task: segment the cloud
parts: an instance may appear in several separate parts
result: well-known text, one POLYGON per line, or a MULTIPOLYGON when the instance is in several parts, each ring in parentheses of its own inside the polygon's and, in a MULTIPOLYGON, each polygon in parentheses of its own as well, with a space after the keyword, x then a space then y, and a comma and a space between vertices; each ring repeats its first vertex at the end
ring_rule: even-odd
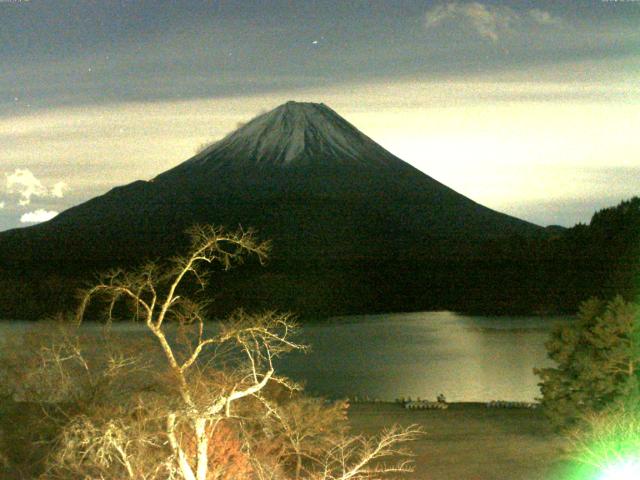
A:
POLYGON ((32 197, 46 197, 63 198, 65 193, 70 190, 68 184, 62 180, 56 183, 49 189, 28 169, 21 169, 17 168, 12 174, 5 174, 7 192, 20 195, 19 206, 25 206, 30 204, 32 197))
POLYGON ((48 211, 43 209, 39 209, 34 211, 23 214, 20 218, 20 223, 38 223, 47 221, 57 216, 59 212, 55 211, 48 211))
POLYGON ((557 26, 561 25, 561 21, 560 18, 552 16, 549 12, 543 10, 537 9, 531 9, 528 13, 532 20, 537 23, 542 25, 557 26))
POLYGON ((68 191, 69 187, 67 183, 63 181, 59 181, 61 182, 58 182, 51 188, 50 193, 51 196, 57 198, 62 198, 64 197, 64 193, 68 191))
POLYGON ((5 206, 5 202, 3 201, 1 202, 0 203, 0 209, 3 209, 5 206))
POLYGON ((487 6, 478 2, 470 2, 464 3, 454 2, 450 2, 446 4, 437 5, 427 11, 425 15, 425 28, 429 29, 437 27, 446 21, 453 20, 462 21, 469 24, 481 36, 497 42, 502 31, 509 29, 511 25, 517 16, 513 10, 507 7, 487 6))
POLYGON ((533 22, 543 25, 559 25, 559 19, 552 16, 549 12, 538 9, 527 10, 523 16, 510 7, 502 6, 488 5, 478 2, 461 2, 453 1, 430 8, 425 14, 424 25, 426 29, 436 28, 449 21, 457 21, 468 25, 480 36, 497 43, 501 36, 506 33, 511 33, 514 29, 522 27, 524 23, 533 22))
POLYGON ((17 169, 11 174, 6 174, 6 185, 8 193, 18 193, 21 197, 18 203, 22 206, 29 205, 31 201, 32 196, 42 197, 47 195, 48 191, 44 186, 41 181, 37 179, 29 169, 17 169))

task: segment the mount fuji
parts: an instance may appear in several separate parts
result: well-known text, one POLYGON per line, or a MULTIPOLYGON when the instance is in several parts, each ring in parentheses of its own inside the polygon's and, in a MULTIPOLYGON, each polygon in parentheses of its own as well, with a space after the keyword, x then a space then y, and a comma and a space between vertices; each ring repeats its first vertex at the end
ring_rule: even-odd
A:
MULTIPOLYGON (((257 297, 275 300, 276 306, 296 308, 295 295, 316 296, 323 312, 335 313, 326 305, 339 305, 353 297, 356 305, 375 303, 375 299, 393 289, 398 301, 419 302, 414 295, 439 295, 425 292, 414 282, 445 288, 440 280, 425 281, 425 272, 439 271, 448 278, 451 263, 459 266, 477 254, 477 246, 492 239, 515 235, 529 237, 546 235, 543 228, 485 207, 452 190, 388 152, 324 104, 288 102, 256 118, 184 162, 150 180, 133 182, 67 210, 53 219, 39 225, 0 233, 0 265, 7 271, 37 270, 70 275, 171 255, 184 243, 184 230, 195 223, 209 223, 234 229, 238 226, 257 228, 260 237, 274 241, 271 267, 258 274, 263 286, 257 297)), ((359 310, 353 305, 335 311, 359 310)), ((438 300, 433 305, 446 305, 438 300)))

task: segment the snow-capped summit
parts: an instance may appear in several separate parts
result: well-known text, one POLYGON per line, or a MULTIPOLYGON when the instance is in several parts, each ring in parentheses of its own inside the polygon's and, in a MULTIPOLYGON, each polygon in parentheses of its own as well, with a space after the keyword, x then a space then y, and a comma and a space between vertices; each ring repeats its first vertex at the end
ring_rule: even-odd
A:
MULTIPOLYGON (((483 243, 488 239, 513 235, 532 236, 545 235, 544 229, 485 207, 444 185, 385 150, 324 104, 289 102, 258 117, 190 159, 148 181, 138 180, 64 211, 51 220, 31 227, 0 233, 0 266, 22 272, 67 272, 73 279, 81 268, 85 272, 136 264, 143 260, 169 257, 183 250, 187 240, 184 231, 195 224, 256 228, 262 238, 274 241, 270 257, 275 267, 265 274, 251 270, 232 280, 234 307, 252 305, 258 309, 270 308, 326 315, 355 311, 394 311, 400 309, 457 308, 448 302, 450 292, 460 290, 463 283, 474 287, 486 274, 475 272, 468 284, 469 269, 492 262, 485 259, 483 243)), ((221 278, 221 283, 210 291, 213 299, 227 286, 228 277, 221 278)))
POLYGON ((184 167, 198 165, 215 168, 222 166, 250 165, 260 167, 282 167, 310 165, 321 161, 325 165, 349 165, 388 166, 401 161, 385 150, 324 104, 289 101, 270 111, 255 118, 243 126, 207 148, 185 163, 184 167))

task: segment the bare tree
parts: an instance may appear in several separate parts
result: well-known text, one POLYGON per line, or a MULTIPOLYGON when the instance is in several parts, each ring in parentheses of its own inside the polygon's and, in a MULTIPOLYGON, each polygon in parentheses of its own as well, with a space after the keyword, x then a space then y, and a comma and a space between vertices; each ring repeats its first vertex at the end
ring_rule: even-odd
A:
POLYGON ((207 226, 192 229, 192 244, 189 254, 173 259, 167 272, 160 271, 155 264, 149 264, 135 272, 114 271, 102 277, 99 283, 85 293, 77 315, 78 321, 82 320, 91 299, 97 295, 108 301, 107 315, 110 322, 117 302, 123 300, 131 305, 135 318, 142 320, 157 341, 177 385, 177 391, 182 401, 181 409, 168 413, 166 420, 166 435, 183 477, 188 480, 207 480, 209 470, 209 437, 222 419, 231 417, 234 403, 248 396, 256 396, 271 380, 295 388, 287 379, 275 375, 273 360, 284 352, 304 348, 290 339, 295 327, 288 315, 269 313, 257 316, 238 312, 213 336, 205 336, 203 305, 189 300, 179 293, 186 276, 192 276, 200 286, 205 287, 206 273, 202 267, 217 262, 228 268, 241 261, 247 253, 255 254, 262 262, 266 257, 269 244, 257 242, 251 232, 240 231, 232 234, 207 226), (198 374, 198 361, 206 348, 222 351, 230 346, 236 347, 244 357, 244 362, 237 362, 232 380, 213 391, 208 387, 202 395, 204 377, 198 374), (196 459, 188 458, 178 436, 178 426, 190 428, 196 441, 196 459), (167 330, 167 322, 176 322, 183 340, 180 345, 172 342, 167 330))
MULTIPOLYGON (((386 464, 382 460, 392 455, 407 453, 396 445, 415 438, 419 431, 416 427, 386 431, 377 440, 346 436, 344 404, 329 405, 291 393, 301 390, 296 383, 276 373, 275 360, 286 352, 306 348, 295 340, 296 324, 289 315, 270 312, 255 315, 239 310, 222 323, 206 325, 206 302, 192 300, 194 288, 204 288, 211 265, 217 263, 227 270, 251 254, 264 263, 270 245, 256 240, 252 231, 227 232, 206 225, 191 229, 192 244, 187 254, 171 259, 165 267, 153 262, 131 271, 115 270, 101 276, 95 284, 82 293, 73 332, 65 330, 56 342, 48 338, 36 351, 36 368, 28 368, 34 384, 50 394, 58 385, 56 404, 71 403, 49 457, 44 478, 60 478, 230 480, 235 478, 333 480, 363 479, 410 471, 409 463, 386 464), (154 348, 114 348, 132 339, 115 338, 106 328, 101 345, 83 343, 79 328, 88 314, 97 310, 104 312, 107 327, 124 311, 143 325, 154 348), (277 388, 286 401, 272 392, 277 388)), ((42 402, 45 397, 26 392, 42 402)))

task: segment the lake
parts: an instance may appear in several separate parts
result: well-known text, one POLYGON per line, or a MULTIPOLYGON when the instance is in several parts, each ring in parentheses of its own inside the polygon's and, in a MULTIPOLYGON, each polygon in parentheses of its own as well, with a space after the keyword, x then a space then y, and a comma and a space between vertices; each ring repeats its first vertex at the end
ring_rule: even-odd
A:
MULTIPOLYGON (((486 317, 461 315, 449 312, 421 312, 339 317, 320 323, 303 325, 300 339, 311 347, 307 354, 294 353, 280 360, 276 367, 280 372, 305 383, 307 392, 334 398, 359 396, 389 401, 399 397, 434 399, 441 392, 450 401, 480 401, 501 400, 532 401, 539 396, 538 378, 532 372, 533 368, 553 365, 546 357, 544 344, 553 326, 571 321, 569 317, 486 317)), ((22 322, 0 322, 0 339, 11 331, 26 328, 29 324, 22 322)), ((115 325, 118 330, 143 330, 142 324, 115 325)))

